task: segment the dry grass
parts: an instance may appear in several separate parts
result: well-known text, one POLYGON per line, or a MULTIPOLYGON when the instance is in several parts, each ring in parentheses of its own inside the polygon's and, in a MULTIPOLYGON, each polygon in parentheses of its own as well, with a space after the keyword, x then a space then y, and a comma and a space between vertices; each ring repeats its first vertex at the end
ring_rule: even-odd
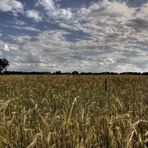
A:
POLYGON ((80 148, 144 148, 148 147, 148 76, 0 76, 0 148, 80 148))

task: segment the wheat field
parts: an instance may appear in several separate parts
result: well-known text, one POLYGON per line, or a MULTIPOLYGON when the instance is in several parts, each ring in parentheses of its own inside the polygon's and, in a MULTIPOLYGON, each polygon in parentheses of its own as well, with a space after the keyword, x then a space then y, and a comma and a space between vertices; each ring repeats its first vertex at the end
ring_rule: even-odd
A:
POLYGON ((5 76, 0 76, 0 148, 147 148, 148 146, 148 76, 78 76, 80 75, 72 76, 66 76, 62 75, 40 76, 23 75, 5 76))

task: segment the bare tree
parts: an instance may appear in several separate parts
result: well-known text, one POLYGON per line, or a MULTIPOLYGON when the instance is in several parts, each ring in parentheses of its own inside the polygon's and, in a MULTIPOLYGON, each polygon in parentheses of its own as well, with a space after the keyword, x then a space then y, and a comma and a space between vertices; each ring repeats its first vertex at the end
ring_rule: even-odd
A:
POLYGON ((3 58, 1 59, 0 60, 0 73, 5 72, 6 71, 8 66, 9 66, 9 61, 7 59, 3 58))

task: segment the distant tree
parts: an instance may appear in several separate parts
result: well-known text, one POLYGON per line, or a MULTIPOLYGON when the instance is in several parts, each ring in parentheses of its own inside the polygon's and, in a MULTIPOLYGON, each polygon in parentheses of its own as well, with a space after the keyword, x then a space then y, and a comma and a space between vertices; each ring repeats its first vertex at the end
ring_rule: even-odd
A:
POLYGON ((9 66, 9 61, 7 59, 3 58, 1 59, 0 60, 0 73, 5 72, 6 71, 8 66, 9 66))
POLYGON ((73 71, 72 74, 73 75, 77 75, 80 74, 76 71, 73 71))
POLYGON ((60 75, 63 73, 61 71, 57 71, 53 74, 60 75))

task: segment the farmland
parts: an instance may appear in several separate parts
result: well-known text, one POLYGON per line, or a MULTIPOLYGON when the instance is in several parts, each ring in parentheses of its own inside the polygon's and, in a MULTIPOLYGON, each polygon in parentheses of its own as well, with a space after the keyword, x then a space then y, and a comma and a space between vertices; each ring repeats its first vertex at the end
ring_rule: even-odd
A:
POLYGON ((29 75, 23 76, 24 75, 4 76, 0 76, 0 147, 3 148, 7 147, 14 148, 94 148, 146 148, 148 144, 148 76, 91 76, 81 76, 77 75, 73 76, 56 75, 46 76, 33 76, 29 75))

